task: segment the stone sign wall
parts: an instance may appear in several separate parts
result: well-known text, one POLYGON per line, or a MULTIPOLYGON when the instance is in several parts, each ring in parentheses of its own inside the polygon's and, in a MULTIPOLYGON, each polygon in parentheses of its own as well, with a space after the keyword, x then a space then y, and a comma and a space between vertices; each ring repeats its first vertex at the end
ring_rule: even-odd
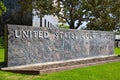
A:
POLYGON ((6 57, 7 62, 7 66, 15 66, 40 63, 52 62, 68 60, 79 59, 83 58, 100 56, 113 55, 114 43, 114 35, 112 32, 108 32, 104 31, 105 32, 100 31, 96 31, 78 30, 72 30, 56 29, 44 28, 28 26, 10 25, 8 25, 8 45, 6 57))
POLYGON ((118 46, 120 49, 120 41, 118 41, 118 46))

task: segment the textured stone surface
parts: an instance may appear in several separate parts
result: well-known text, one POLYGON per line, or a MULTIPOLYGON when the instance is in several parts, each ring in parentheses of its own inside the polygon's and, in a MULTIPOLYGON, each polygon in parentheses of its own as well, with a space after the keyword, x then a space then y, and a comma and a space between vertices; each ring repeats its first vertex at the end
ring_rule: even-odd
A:
POLYGON ((94 31, 78 30, 71 30, 55 29, 45 28, 26 26, 12 25, 8 25, 8 58, 8 62, 7 66, 15 66, 31 64, 42 63, 51 62, 68 60, 75 59, 90 57, 99 56, 109 55, 113 55, 114 43, 114 34, 111 32, 94 31))
POLYGON ((118 43, 118 47, 120 48, 120 40, 118 43))

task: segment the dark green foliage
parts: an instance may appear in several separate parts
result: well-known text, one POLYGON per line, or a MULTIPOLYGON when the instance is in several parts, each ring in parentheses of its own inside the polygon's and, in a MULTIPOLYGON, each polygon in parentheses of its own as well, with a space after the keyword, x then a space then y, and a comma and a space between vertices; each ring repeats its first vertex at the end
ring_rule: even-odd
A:
POLYGON ((6 8, 3 2, 1 0, 0 3, 0 17, 5 11, 6 13, 6 8))
POLYGON ((3 26, 4 22, 3 24, 2 14, 6 12, 6 7, 2 1, 0 1, 0 48, 2 46, 1 42, 2 44, 2 40, 1 35, 3 35, 3 26))
POLYGON ((104 30, 110 31, 117 30, 115 29, 119 30, 120 26, 120 13, 119 15, 120 11, 120 0, 86 0, 86 4, 90 4, 88 5, 86 5, 85 9, 89 11, 89 12, 86 13, 88 14, 85 14, 88 19, 86 20, 88 21, 87 28, 85 29, 94 30, 99 30, 106 31, 104 30))
POLYGON ((0 37, 0 49, 4 47, 4 42, 3 37, 0 37))

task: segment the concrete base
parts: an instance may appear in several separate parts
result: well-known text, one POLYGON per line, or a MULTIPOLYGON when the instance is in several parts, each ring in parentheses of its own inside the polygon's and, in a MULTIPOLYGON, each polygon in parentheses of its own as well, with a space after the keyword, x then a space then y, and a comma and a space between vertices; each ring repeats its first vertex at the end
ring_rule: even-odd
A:
POLYGON ((29 65, 19 66, 11 67, 1 68, 1 70, 6 71, 18 73, 30 74, 34 75, 43 74, 47 73, 60 71, 74 69, 74 68, 78 68, 88 66, 100 64, 112 62, 120 61, 120 57, 112 55, 110 56, 105 56, 97 57, 87 58, 81 59, 71 60, 56 62, 51 63, 35 64, 29 65))

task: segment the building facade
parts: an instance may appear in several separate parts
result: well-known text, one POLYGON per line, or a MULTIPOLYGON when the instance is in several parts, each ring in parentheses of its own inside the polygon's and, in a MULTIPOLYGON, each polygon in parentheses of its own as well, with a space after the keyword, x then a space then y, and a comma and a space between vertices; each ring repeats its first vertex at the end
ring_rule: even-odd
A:
POLYGON ((41 26, 39 27, 44 27, 57 28, 58 22, 58 18, 56 16, 50 15, 46 15, 43 17, 37 16, 35 13, 35 11, 33 11, 33 15, 32 18, 33 16, 32 21, 32 25, 35 26, 39 26, 37 27, 41 26))

